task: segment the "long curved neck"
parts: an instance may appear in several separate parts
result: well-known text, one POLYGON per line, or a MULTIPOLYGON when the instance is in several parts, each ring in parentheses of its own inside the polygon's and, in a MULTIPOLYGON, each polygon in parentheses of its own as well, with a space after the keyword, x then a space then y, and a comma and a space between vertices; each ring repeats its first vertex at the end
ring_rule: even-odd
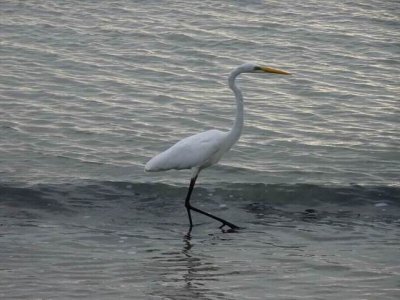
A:
POLYGON ((229 132, 227 138, 229 141, 230 147, 238 140, 241 134, 243 126, 244 119, 244 115, 243 98, 242 93, 239 87, 237 86, 235 81, 237 76, 241 73, 240 71, 236 69, 236 70, 232 71, 228 79, 229 86, 230 88, 233 92, 236 100, 236 114, 233 126, 231 130, 229 132))

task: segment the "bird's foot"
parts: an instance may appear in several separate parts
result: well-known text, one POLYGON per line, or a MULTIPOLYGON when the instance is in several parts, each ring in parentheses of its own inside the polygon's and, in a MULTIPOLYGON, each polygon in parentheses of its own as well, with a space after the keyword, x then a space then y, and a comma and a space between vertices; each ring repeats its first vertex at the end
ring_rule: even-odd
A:
POLYGON ((240 229, 241 229, 241 228, 231 223, 227 222, 223 222, 221 226, 219 228, 223 230, 221 231, 228 233, 235 232, 240 229), (225 231, 224 227, 227 226, 230 228, 226 230, 225 231))

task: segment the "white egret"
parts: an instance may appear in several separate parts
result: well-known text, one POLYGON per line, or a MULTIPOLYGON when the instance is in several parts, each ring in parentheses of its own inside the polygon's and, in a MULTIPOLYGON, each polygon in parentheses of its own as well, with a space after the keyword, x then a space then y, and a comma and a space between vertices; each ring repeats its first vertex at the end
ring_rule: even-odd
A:
POLYGON ((212 218, 222 223, 221 228, 227 225, 233 230, 239 229, 239 227, 223 219, 194 207, 190 203, 191 194, 198 176, 201 170, 217 163, 221 158, 224 153, 228 151, 237 141, 241 135, 243 124, 243 98, 242 93, 235 81, 238 75, 242 73, 262 73, 262 72, 286 75, 290 75, 290 73, 269 67, 246 63, 238 67, 232 71, 228 79, 229 86, 235 95, 236 103, 236 117, 232 129, 227 132, 216 130, 210 130, 190 136, 178 142, 168 149, 152 158, 145 166, 145 171, 161 171, 173 169, 192 169, 192 174, 188 191, 185 202, 185 206, 188 214, 190 226, 189 234, 193 226, 191 211, 192 210, 212 218))

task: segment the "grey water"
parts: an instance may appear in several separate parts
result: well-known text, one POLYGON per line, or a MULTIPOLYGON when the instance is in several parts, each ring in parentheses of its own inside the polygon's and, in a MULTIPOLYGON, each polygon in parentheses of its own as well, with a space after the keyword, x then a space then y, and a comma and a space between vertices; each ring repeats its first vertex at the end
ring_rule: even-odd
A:
POLYGON ((400 295, 400 180, 399 125, 400 25, 398 1, 176 1, 0 1, 0 299, 398 299, 400 295), (219 164, 201 172, 193 194, 193 204, 243 227, 238 232, 225 232, 214 220, 193 214, 195 225, 191 235, 187 237, 188 221, 183 204, 191 171, 144 173, 143 166, 150 158, 183 137, 213 128, 229 131, 235 111, 233 96, 227 85, 227 76, 232 69, 243 62, 256 62, 291 72, 292 76, 245 74, 239 80, 245 98, 245 126, 240 140, 219 164))

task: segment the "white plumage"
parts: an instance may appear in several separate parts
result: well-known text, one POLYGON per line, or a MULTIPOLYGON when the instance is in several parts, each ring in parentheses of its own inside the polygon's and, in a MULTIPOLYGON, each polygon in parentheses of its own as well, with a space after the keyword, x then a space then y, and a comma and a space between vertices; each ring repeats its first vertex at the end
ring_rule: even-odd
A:
POLYGON ((190 203, 190 197, 198 175, 201 170, 216 163, 221 159, 222 155, 230 149, 234 145, 241 135, 243 124, 243 99, 241 91, 234 81, 240 73, 256 73, 265 72, 286 75, 290 74, 280 70, 253 64, 243 64, 232 71, 228 80, 229 86, 232 90, 235 96, 236 102, 236 117, 232 128, 229 132, 224 132, 217 130, 211 130, 190 136, 178 142, 168 149, 152 158, 145 166, 145 171, 161 171, 173 169, 192 169, 193 171, 188 193, 186 199, 185 204, 188 214, 190 225, 189 234, 193 226, 192 222, 191 211, 192 210, 222 222, 222 227, 226 225, 233 229, 238 229, 239 227, 225 220, 194 207, 190 203))
POLYGON ((217 130, 210 130, 185 138, 178 142, 168 149, 154 157, 145 165, 145 171, 162 171, 172 169, 177 169, 179 170, 184 169, 197 168, 202 169, 218 162, 225 151, 223 146, 227 133, 217 130))

